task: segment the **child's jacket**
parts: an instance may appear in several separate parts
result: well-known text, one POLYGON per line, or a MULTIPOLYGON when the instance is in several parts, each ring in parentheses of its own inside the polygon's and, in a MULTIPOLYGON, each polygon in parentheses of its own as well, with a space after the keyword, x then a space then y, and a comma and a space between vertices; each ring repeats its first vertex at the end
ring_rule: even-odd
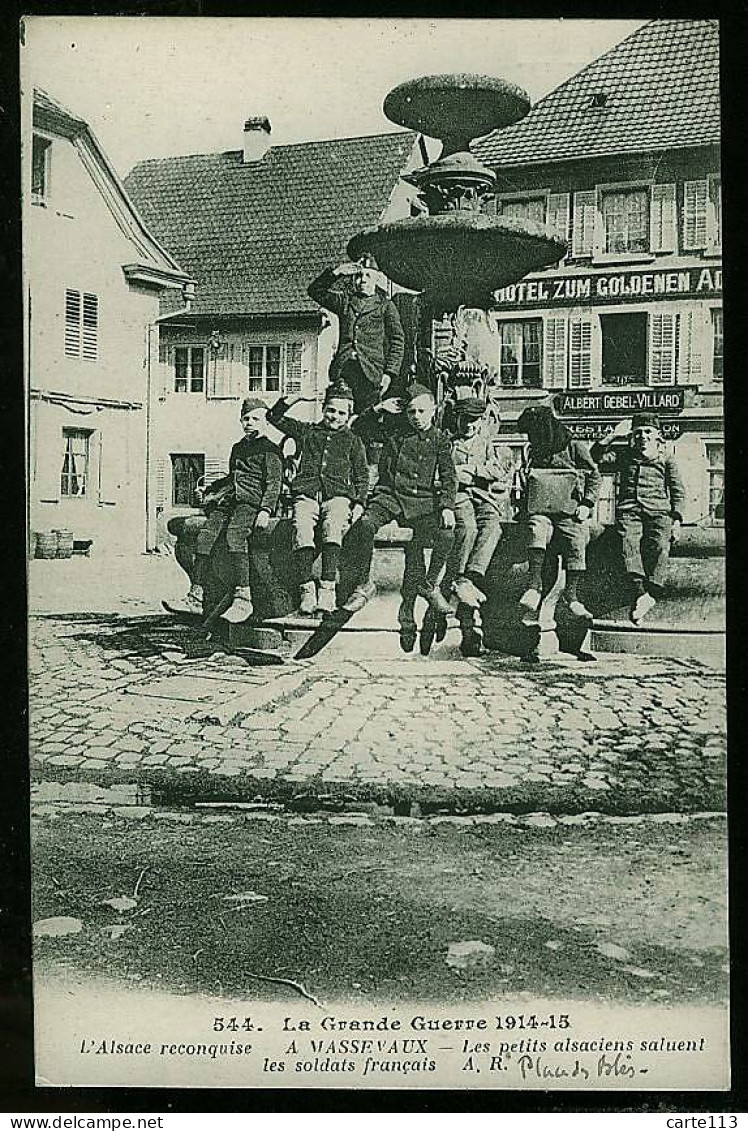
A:
POLYGON ((272 515, 276 509, 280 495, 282 476, 282 464, 280 455, 276 447, 265 437, 252 438, 244 437, 232 447, 229 462, 229 477, 233 480, 236 503, 254 506, 258 510, 265 510, 272 515))
POLYGON ((449 438, 434 425, 424 432, 419 432, 410 425, 405 414, 377 414, 372 408, 358 416, 353 426, 355 431, 383 444, 379 465, 379 479, 372 496, 385 492, 395 496, 406 518, 411 519, 446 509, 453 509, 455 505, 457 480, 449 438))
POLYGON ((480 431, 470 438, 456 437, 452 440, 452 455, 457 473, 458 485, 457 489, 458 497, 466 495, 491 502, 506 520, 511 517, 510 494, 514 476, 514 463, 511 451, 506 445, 497 445, 491 437, 480 431), (471 482, 463 482, 462 472, 467 472, 471 482))
POLYGON ((674 456, 662 453, 661 457, 653 460, 637 456, 630 447, 613 449, 595 444, 591 449, 593 457, 604 466, 618 473, 617 510, 622 511, 639 509, 646 514, 668 514, 681 521, 685 498, 685 492, 679 469, 674 456))
POLYGON ((345 497, 356 503, 365 504, 369 485, 368 465, 363 441, 347 427, 333 431, 321 423, 302 422, 286 415, 288 406, 282 398, 268 411, 267 420, 277 428, 294 439, 301 453, 301 462, 292 485, 293 496, 320 497, 323 502, 334 497, 345 497))

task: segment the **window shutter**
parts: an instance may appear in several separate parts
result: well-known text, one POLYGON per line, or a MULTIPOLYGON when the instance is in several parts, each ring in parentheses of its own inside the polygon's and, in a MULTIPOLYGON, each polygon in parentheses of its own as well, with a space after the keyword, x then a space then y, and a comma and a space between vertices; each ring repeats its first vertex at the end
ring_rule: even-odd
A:
MULTIPOLYGON (((98 456, 98 489, 99 503, 103 505, 112 504, 117 502, 118 476, 117 462, 113 450, 113 446, 109 441, 105 442, 103 429, 99 433, 98 456)), ((93 445, 89 441, 90 451, 93 445)))
POLYGON ((284 392, 288 394, 302 393, 303 383, 303 371, 302 367, 303 351, 303 343, 297 342, 286 343, 285 352, 285 373, 284 392))
POLYGON ((672 184, 656 184, 652 186, 650 208, 650 248, 652 252, 672 252, 677 250, 676 227, 676 185, 672 184))
POLYGON ((707 228, 708 180, 684 181, 683 230, 683 250, 705 249, 707 242, 707 228))
POLYGON ((667 313, 661 314, 653 312, 650 316, 649 332, 649 380, 652 385, 666 385, 673 384, 675 379, 675 315, 667 313))
POLYGON ((697 383, 701 381, 703 369, 704 340, 705 336, 703 312, 698 309, 684 311, 679 316, 679 346, 678 381, 682 384, 697 383))
POLYGON ((585 388, 591 386, 592 323, 590 318, 575 318, 570 320, 569 327, 569 387, 574 388, 585 388))
POLYGON ((591 256, 594 250, 597 212, 596 195, 595 191, 574 192, 573 215, 573 229, 572 252, 575 257, 591 256))
POLYGON ((570 193, 551 194, 548 198, 548 204, 546 225, 549 235, 565 241, 569 241, 570 213, 570 193))
POLYGON ((567 362, 567 342, 568 326, 567 319, 563 317, 550 317, 545 320, 544 361, 544 386, 548 388, 564 388, 566 384, 567 362))
POLYGON ((162 458, 155 461, 154 492, 154 498, 155 506, 157 511, 163 511, 166 504, 166 461, 162 458))
POLYGON ((96 361, 98 353, 98 298, 96 294, 83 293, 82 320, 82 355, 85 360, 96 361))
POLYGON ((64 351, 67 356, 78 357, 80 353, 81 335, 81 295, 79 291, 67 289, 65 293, 65 330, 64 351))
POLYGON ((205 484, 208 485, 228 474, 228 458, 224 456, 205 456, 205 484))
POLYGON ((229 353, 227 343, 222 342, 217 352, 206 350, 206 360, 208 372, 207 396, 215 398, 222 398, 231 396, 230 380, 231 376, 229 364, 229 353))

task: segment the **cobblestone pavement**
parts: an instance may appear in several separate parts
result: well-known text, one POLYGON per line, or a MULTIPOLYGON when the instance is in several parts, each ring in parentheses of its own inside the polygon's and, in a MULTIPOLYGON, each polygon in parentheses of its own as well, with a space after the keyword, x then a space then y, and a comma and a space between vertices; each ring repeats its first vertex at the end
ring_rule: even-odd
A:
POLYGON ((565 659, 526 669, 514 658, 492 656, 469 662, 458 657, 450 637, 427 658, 399 654, 394 634, 348 634, 329 657, 272 668, 249 668, 243 660, 222 655, 187 662, 179 648, 187 633, 163 617, 82 614, 32 619, 30 628, 32 765, 35 778, 100 783, 133 782, 152 787, 156 801, 232 797, 281 801, 300 809, 367 801, 411 813, 410 805, 467 812, 495 810, 628 813, 715 810, 724 808, 725 738, 724 678, 695 662, 627 656, 600 657, 595 665, 565 659))

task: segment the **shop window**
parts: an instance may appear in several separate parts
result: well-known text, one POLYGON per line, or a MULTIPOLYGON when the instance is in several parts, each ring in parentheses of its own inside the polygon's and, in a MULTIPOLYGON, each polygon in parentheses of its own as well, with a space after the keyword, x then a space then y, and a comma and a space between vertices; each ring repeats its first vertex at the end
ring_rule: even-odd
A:
POLYGON ((724 362, 723 351, 724 347, 723 332, 723 313, 722 309, 712 309, 711 313, 712 331, 712 377, 714 381, 723 381, 723 366, 724 362))
POLYGON ((205 388, 205 349, 201 347, 174 347, 174 391, 178 393, 202 393, 205 388))
POLYGON ((709 512, 710 518, 720 520, 724 518, 724 445, 720 443, 706 443, 709 492, 709 512))
POLYGON ((98 354, 98 298, 96 294, 81 292, 77 290, 65 289, 65 326, 64 353, 70 357, 81 357, 85 360, 96 361, 98 354))
POLYGON ((281 356, 282 350, 280 345, 250 345, 247 350, 248 366, 248 388, 250 392, 281 392, 281 356))
POLYGON ((172 470, 172 506, 182 506, 197 507, 199 503, 196 492, 197 487, 204 482, 205 468, 205 454, 191 454, 171 454, 172 470))
POLYGON ((541 375, 542 358, 541 341, 542 321, 540 319, 514 322, 503 322, 499 323, 501 345, 500 350, 500 382, 503 387, 515 387, 540 388, 542 384, 541 375))
POLYGON ((37 204, 48 200, 50 189, 50 174, 52 141, 35 133, 32 142, 32 198, 37 204))
POLYGON ((70 429, 63 429, 64 454, 62 467, 60 492, 63 497, 86 497, 88 493, 90 449, 90 432, 84 430, 70 429))
POLYGON ((608 254, 645 252, 650 250, 650 236, 649 191, 645 189, 602 192, 601 205, 604 241, 602 250, 608 254))
POLYGON ((646 379, 647 315, 642 312, 600 315, 602 346, 602 384, 616 386, 644 384, 646 379))
POLYGON ((500 214, 503 218, 519 220, 528 220, 543 225, 546 221, 546 196, 506 200, 500 201, 500 214))

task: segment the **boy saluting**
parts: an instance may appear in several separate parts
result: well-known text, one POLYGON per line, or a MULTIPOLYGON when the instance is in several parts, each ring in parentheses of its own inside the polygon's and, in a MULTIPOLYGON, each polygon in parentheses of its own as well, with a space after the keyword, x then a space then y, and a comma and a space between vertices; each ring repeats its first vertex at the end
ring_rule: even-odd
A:
POLYGON ((390 398, 364 412, 354 423, 353 430, 364 438, 383 444, 379 465, 379 479, 371 494, 364 512, 345 537, 343 552, 355 572, 356 586, 346 603, 347 610, 358 611, 376 593, 370 577, 375 535, 380 527, 393 520, 413 530, 415 539, 434 542, 428 571, 417 554, 409 567, 418 571, 419 576, 409 579, 418 594, 424 597, 435 611, 445 615, 452 610, 436 584, 453 547, 457 480, 448 437, 434 424, 436 407, 433 395, 424 385, 414 384, 408 390, 404 399, 390 398))

